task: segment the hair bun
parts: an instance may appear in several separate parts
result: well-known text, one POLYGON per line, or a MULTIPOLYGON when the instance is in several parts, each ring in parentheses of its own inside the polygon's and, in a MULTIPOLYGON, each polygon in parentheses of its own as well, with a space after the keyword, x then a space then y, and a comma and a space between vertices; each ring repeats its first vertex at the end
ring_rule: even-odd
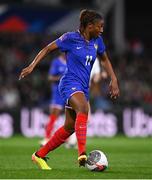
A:
POLYGON ((81 10, 80 15, 80 21, 82 22, 85 17, 90 15, 89 14, 90 11, 86 9, 82 9, 84 10, 81 10))
POLYGON ((80 26, 83 27, 87 27, 85 26, 89 23, 93 23, 96 19, 103 19, 103 18, 100 14, 95 11, 91 10, 83 9, 82 11, 81 9, 80 16, 80 26))

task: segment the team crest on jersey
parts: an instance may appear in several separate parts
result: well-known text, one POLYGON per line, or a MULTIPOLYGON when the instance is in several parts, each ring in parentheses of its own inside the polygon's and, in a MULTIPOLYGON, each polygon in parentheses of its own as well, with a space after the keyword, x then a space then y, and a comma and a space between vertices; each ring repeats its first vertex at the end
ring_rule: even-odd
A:
POLYGON ((98 46, 97 44, 94 44, 95 49, 97 50, 98 46))

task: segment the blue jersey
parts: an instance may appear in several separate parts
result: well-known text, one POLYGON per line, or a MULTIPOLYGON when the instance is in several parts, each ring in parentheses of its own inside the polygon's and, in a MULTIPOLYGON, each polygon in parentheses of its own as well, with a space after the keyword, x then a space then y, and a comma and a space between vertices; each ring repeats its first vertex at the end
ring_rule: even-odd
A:
POLYGON ((56 41, 56 43, 58 47, 62 52, 66 52, 67 65, 67 69, 63 78, 67 78, 72 81, 80 82, 81 84, 84 88, 88 88, 89 86, 90 73, 97 55, 97 54, 101 55, 104 53, 105 49, 105 46, 102 37, 94 38, 87 42, 84 38, 80 33, 79 31, 75 32, 69 32, 64 34, 59 38, 56 41))
MULTIPOLYGON (((58 57, 56 58, 51 62, 49 71, 49 75, 54 76, 63 76, 64 72, 65 74, 66 67, 66 63, 62 58, 58 57)), ((52 82, 52 88, 55 89, 56 89, 59 83, 59 81, 54 81, 56 82, 52 82)))

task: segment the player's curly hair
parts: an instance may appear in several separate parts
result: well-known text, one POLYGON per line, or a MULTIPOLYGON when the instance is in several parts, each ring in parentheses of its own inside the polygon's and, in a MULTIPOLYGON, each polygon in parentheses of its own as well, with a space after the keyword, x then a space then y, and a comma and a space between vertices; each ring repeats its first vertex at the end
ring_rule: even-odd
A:
POLYGON ((91 10, 89 10, 85 9, 81 11, 80 14, 80 19, 79 17, 80 21, 80 27, 86 28, 84 27, 86 27, 88 23, 93 23, 97 20, 102 20, 103 18, 103 16, 95 11, 91 10))

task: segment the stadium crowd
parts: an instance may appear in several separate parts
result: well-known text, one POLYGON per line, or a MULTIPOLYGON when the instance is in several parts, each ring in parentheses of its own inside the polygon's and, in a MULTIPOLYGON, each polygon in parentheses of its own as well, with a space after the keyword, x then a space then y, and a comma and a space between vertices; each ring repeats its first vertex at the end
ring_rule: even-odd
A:
MULTIPOLYGON (((48 70, 50 62, 49 60, 53 58, 52 56, 48 56, 47 59, 42 62, 37 69, 31 76, 20 81, 18 79, 19 74, 22 68, 27 64, 33 60, 33 58, 38 52, 41 49, 47 44, 57 37, 56 35, 52 36, 45 34, 40 34, 24 33, 20 34, 10 33, 1 33, 0 36, 0 104, 0 110, 12 108, 18 108, 24 106, 39 106, 44 108, 48 107, 49 102, 50 90, 50 85, 48 79, 48 70)), ((140 106, 150 108, 152 101, 152 78, 152 62, 143 43, 138 40, 133 41, 128 43, 127 50, 124 55, 119 56, 113 55, 112 48, 110 53, 111 55, 111 61, 118 76, 121 91, 121 95, 117 103, 111 101, 109 97, 107 89, 108 87, 106 82, 104 82, 109 80, 103 80, 99 83, 91 87, 91 104, 94 111, 98 109, 113 110, 113 106, 120 108, 127 105, 130 106, 140 106)), ((54 57, 58 54, 54 53, 54 57)))

